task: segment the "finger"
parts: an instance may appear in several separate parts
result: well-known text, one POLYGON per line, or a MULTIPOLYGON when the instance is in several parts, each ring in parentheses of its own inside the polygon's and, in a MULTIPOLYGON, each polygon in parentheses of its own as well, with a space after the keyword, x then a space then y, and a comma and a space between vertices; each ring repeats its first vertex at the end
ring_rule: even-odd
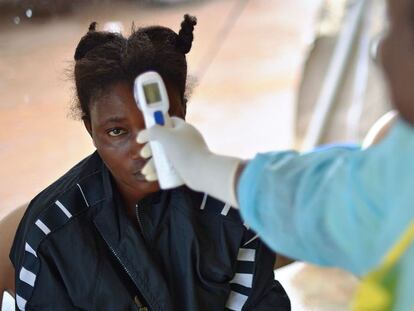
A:
POLYGON ((140 145, 149 141, 156 140, 161 134, 165 128, 161 126, 157 125, 155 125, 150 128, 146 129, 145 129, 139 132, 136 140, 140 145))
POLYGON ((136 141, 140 144, 143 144, 148 142, 149 140, 149 133, 148 129, 145 129, 143 130, 138 133, 136 141))
POLYGON ((156 174, 156 172, 154 162, 152 157, 151 159, 147 161, 147 162, 141 171, 143 175, 147 175, 156 174))
POLYGON ((149 143, 148 143, 146 144, 145 144, 143 148, 142 148, 140 152, 140 156, 145 159, 146 159, 152 156, 152 151, 149 143))
POLYGON ((158 176, 155 174, 147 174, 149 175, 145 175, 145 177, 148 182, 152 182, 158 180, 158 176))
POLYGON ((153 159, 151 158, 146 164, 142 170, 142 173, 147 181, 152 182, 158 180, 158 176, 157 176, 153 159))

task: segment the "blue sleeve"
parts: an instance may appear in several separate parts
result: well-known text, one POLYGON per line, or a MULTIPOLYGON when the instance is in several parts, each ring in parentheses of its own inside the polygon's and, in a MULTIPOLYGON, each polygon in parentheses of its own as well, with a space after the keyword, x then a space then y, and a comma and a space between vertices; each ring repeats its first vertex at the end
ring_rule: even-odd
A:
POLYGON ((382 257, 398 238, 408 223, 410 217, 414 217, 414 192, 411 188, 414 183, 414 162, 412 158, 414 154, 414 128, 400 120, 383 142, 366 150, 344 147, 332 147, 305 154, 286 152, 259 154, 246 167, 239 181, 238 188, 238 196, 241 212, 245 220, 273 250, 288 256, 320 265, 341 267, 356 274, 361 274, 366 272, 380 261, 382 257))

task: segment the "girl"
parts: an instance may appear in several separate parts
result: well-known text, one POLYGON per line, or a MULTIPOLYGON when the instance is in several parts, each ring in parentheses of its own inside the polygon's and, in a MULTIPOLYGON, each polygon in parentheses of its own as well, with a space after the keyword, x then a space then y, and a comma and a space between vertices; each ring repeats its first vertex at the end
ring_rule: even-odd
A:
POLYGON ((145 167, 151 172, 151 162, 139 156, 143 146, 136 143, 136 134, 145 127, 143 117, 133 97, 133 82, 138 75, 149 70, 157 71, 165 82, 170 103, 170 114, 184 118, 186 111, 185 93, 187 74, 186 53, 190 52, 196 18, 186 15, 178 34, 168 28, 155 26, 136 29, 127 39, 119 34, 96 31, 96 23, 92 23, 87 34, 81 39, 76 49, 74 75, 78 101, 78 110, 97 151, 82 161, 32 200, 17 232, 10 256, 15 268, 17 306, 19 310, 228 310, 290 310, 290 302, 281 286, 273 277, 274 256, 256 236, 244 226, 238 213, 227 204, 183 187, 168 191, 160 191, 157 181, 147 181, 141 171, 145 167))

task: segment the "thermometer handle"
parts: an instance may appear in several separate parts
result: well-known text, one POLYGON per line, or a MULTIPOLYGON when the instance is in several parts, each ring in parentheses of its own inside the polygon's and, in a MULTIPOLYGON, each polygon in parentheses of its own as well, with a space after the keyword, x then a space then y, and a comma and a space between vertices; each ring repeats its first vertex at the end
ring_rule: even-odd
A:
MULTIPOLYGON (((183 180, 177 174, 171 163, 168 159, 162 146, 159 142, 151 141, 150 144, 151 149, 155 167, 159 183, 162 189, 169 189, 174 188, 180 186, 184 184, 183 180)), ((167 113, 162 113, 165 121, 164 126, 171 127, 171 122, 167 113)), ((152 116, 145 119, 146 124, 147 128, 155 124, 154 118, 152 116)))
MULTIPOLYGON (((134 97, 138 107, 141 110, 144 117, 146 128, 149 128, 156 124, 162 126, 171 127, 171 121, 168 114, 169 105, 169 101, 167 92, 161 76, 156 72, 150 71, 142 74, 137 77, 134 82, 134 97)), ((168 159, 162 146, 162 145, 157 142, 150 142, 155 168, 160 186, 163 189, 168 189, 177 187, 184 184, 182 180, 178 175, 168 159)))

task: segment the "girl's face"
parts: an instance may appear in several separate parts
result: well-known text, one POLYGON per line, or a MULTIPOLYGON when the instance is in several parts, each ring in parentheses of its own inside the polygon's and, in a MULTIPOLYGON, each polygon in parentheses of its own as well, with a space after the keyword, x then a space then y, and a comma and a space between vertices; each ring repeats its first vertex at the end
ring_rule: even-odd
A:
POLYGON ((384 71, 389 84, 393 103, 400 112, 401 116, 410 122, 414 124, 414 0, 388 0, 389 27, 388 31, 381 44, 380 53, 384 71))
MULTIPOLYGON (((141 112, 137 107, 133 95, 131 86, 123 81, 112 86, 108 94, 102 96, 90 105, 90 122, 86 121, 85 124, 91 136, 99 154, 114 178, 121 194, 128 202, 136 202, 148 194, 159 190, 158 182, 147 182, 141 172, 147 161, 139 156, 142 146, 136 142, 136 138, 139 131, 145 128, 145 123, 141 112)), ((170 114, 184 118, 182 107, 181 98, 178 92, 167 86, 170 103, 170 114)))

